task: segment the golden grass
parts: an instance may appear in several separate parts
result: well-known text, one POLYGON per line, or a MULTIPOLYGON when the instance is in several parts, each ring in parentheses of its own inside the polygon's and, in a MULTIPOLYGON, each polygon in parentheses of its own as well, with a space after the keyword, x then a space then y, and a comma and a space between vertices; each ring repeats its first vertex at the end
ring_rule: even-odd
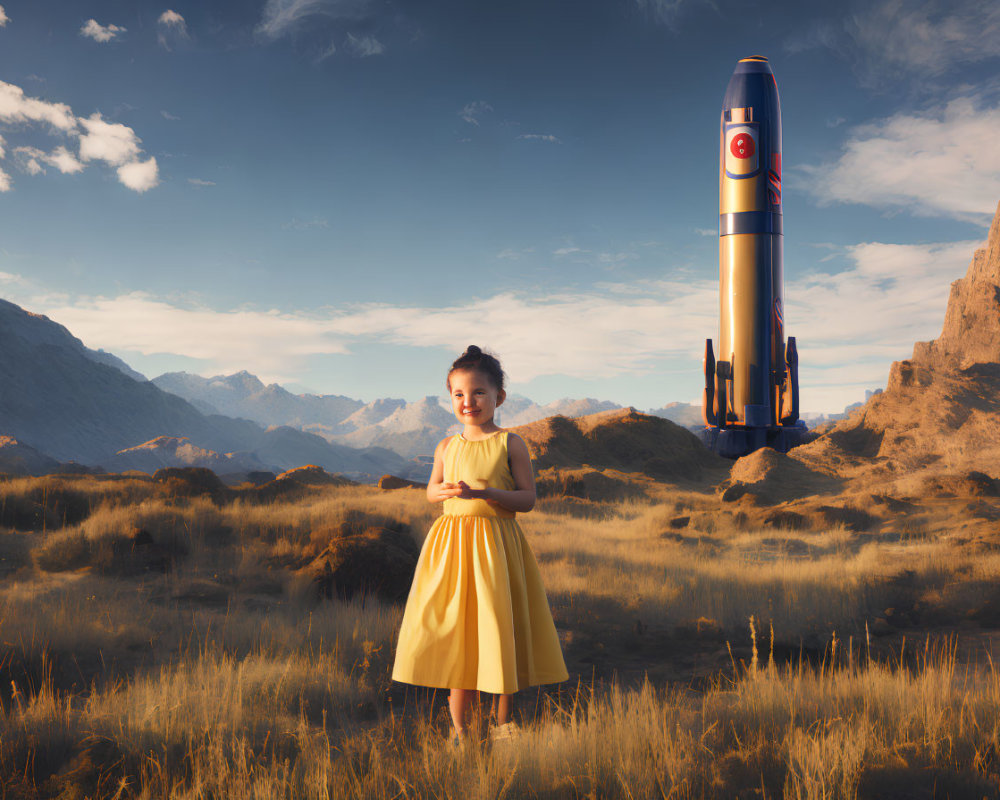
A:
MULTIPOLYGON (((988 595, 1000 574, 1000 554, 966 554, 934 536, 889 544, 840 530, 817 534, 746 530, 709 519, 714 498, 682 493, 654 502, 593 507, 586 515, 547 502, 522 519, 579 678, 557 694, 526 692, 520 701, 525 733, 514 742, 455 751, 446 744, 447 719, 439 696, 434 704, 388 681, 401 608, 364 597, 349 603, 322 601, 286 571, 310 548, 313 533, 359 516, 406 524, 421 538, 435 513, 419 491, 380 492, 369 487, 321 488, 294 502, 215 504, 206 499, 163 496, 141 483, 116 497, 101 487, 82 520, 30 533, 2 533, 0 552, 17 564, 0 585, 0 785, 14 797, 146 797, 585 798, 880 797, 888 785, 912 786, 911 796, 996 796, 1000 790, 1000 679, 986 656, 975 662, 957 638, 936 645, 911 631, 905 647, 869 647, 864 628, 890 604, 913 603, 955 620, 988 595), (629 659, 655 661, 701 648, 734 647, 734 658, 704 684, 597 681, 575 661, 603 642, 604 659, 614 665, 637 620, 662 638, 664 648, 630 651, 629 659), (95 545, 129 536, 138 527, 177 550, 170 572, 116 579, 69 551, 73 542, 95 545), (777 642, 818 641, 818 662, 769 660, 770 627, 777 642), (713 620, 722 639, 708 643, 684 638, 684 630, 699 620, 713 620), (669 521, 682 513, 693 517, 689 527, 674 531, 669 521)), ((36 494, 30 483, 6 483, 18 498, 36 494)), ((86 500, 87 481, 74 478, 72 489, 86 500)))

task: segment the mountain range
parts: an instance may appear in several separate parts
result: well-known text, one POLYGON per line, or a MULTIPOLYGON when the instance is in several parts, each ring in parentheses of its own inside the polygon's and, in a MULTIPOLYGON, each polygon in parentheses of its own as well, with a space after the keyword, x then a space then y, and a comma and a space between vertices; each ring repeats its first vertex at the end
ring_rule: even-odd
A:
MULTIPOLYGON (((406 458, 432 454, 438 441, 458 428, 446 397, 428 396, 412 402, 394 398, 381 398, 368 403, 338 395, 292 394, 277 384, 266 385, 255 376, 245 371, 206 378, 182 372, 165 373, 151 380, 158 387, 181 397, 205 412, 248 418, 262 424, 289 426, 320 435, 330 442, 359 448, 380 447, 395 451, 406 458)), ((499 409, 498 422, 506 427, 523 425, 557 415, 574 418, 624 408, 616 403, 588 398, 579 399, 565 398, 541 405, 521 395, 510 395, 499 409)), ((694 430, 702 426, 700 407, 684 403, 671 403, 648 412, 694 430)))
MULTIPOLYGON (((204 459, 216 464, 223 456, 231 465, 260 465, 278 472, 307 463, 363 479, 374 479, 387 472, 405 476, 424 468, 389 450, 377 448, 350 448, 288 425, 266 426, 251 420, 204 412, 183 398, 163 390, 111 354, 87 348, 63 326, 0 299, 0 335, 4 344, 0 351, 0 436, 8 437, 2 452, 15 453, 14 446, 25 446, 59 462, 71 462, 113 469, 124 463, 121 453, 141 445, 164 456, 166 450, 189 446, 205 451, 204 459)), ((31 463, 44 463, 33 456, 31 463)), ((180 464, 191 463, 182 456, 180 464)))

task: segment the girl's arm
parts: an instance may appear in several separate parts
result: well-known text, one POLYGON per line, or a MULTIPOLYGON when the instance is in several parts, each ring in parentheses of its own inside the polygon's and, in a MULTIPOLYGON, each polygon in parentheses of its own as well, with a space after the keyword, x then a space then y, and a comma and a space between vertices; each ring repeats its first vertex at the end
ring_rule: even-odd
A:
POLYGON ((451 437, 447 437, 440 442, 435 451, 431 476, 428 483, 426 494, 429 501, 435 503, 443 501, 460 495, 462 490, 458 485, 444 481, 443 469, 444 454, 451 437))
POLYGON ((479 490, 472 489, 462 481, 458 484, 461 492, 458 496, 465 498, 482 499, 501 506, 513 512, 529 512, 536 502, 536 491, 529 451, 523 440, 515 434, 508 434, 508 452, 512 474, 516 488, 515 490, 506 490, 490 487, 479 490))

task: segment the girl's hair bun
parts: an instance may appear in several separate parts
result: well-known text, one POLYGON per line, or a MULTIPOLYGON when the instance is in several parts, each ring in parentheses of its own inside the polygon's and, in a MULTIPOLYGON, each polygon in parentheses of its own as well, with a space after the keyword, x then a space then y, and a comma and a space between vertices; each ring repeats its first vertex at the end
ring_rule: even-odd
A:
POLYGON ((504 390, 505 375, 499 361, 493 355, 483 352, 477 345, 470 345, 466 350, 452 365, 449 375, 456 370, 476 370, 488 376, 497 390, 504 390))

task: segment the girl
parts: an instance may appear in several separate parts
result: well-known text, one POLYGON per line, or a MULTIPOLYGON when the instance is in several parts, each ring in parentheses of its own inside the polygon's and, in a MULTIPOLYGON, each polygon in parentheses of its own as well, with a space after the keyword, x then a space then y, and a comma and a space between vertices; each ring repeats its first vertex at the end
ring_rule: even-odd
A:
POLYGON ((496 408, 505 401, 504 374, 497 359, 472 345, 453 364, 446 380, 456 418, 465 426, 463 432, 439 442, 426 495, 431 503, 444 502, 443 513, 434 523, 424 542, 403 616, 392 678, 403 683, 450 689, 449 705, 457 740, 466 736, 468 710, 475 690, 500 695, 494 738, 505 738, 515 733, 510 719, 513 693, 528 686, 564 681, 568 676, 538 568, 514 515, 532 510, 536 497, 529 452, 522 438, 498 427, 494 420, 496 408))

